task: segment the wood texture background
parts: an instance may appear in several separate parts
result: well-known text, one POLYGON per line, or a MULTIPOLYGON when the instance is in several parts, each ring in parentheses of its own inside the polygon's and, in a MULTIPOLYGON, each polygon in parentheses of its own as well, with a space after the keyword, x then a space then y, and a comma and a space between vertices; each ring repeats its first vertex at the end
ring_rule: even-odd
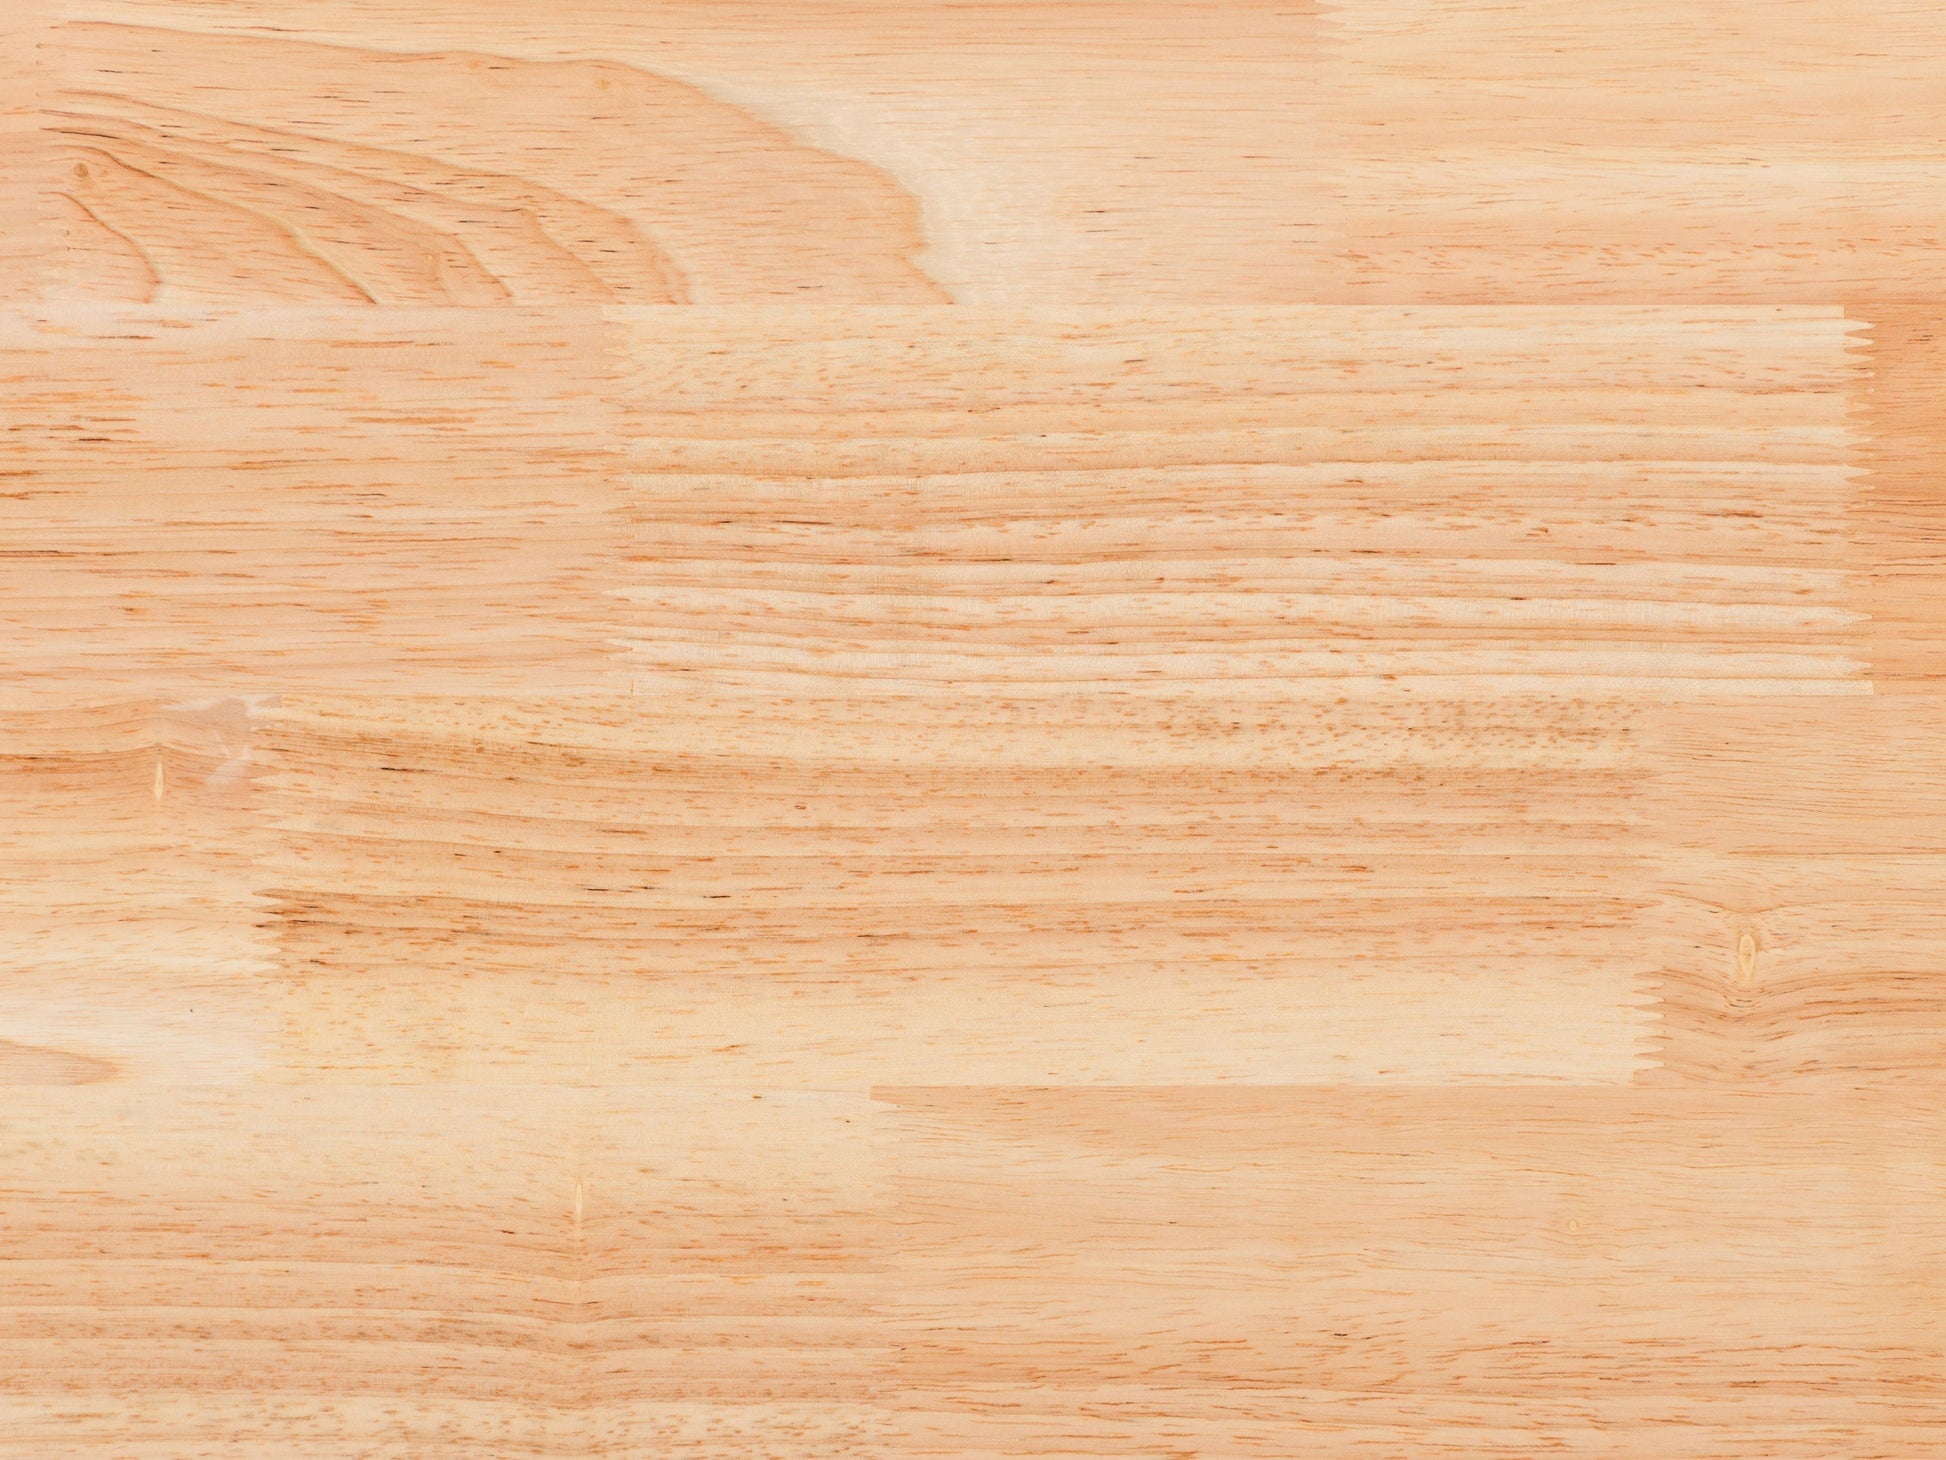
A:
POLYGON ((1198 0, 494 0, 12 0, 0 32, 0 1456, 45 1457, 1489 1457, 1925 1460, 1946 1450, 1946 10, 1908 0, 1202 2, 1198 0))

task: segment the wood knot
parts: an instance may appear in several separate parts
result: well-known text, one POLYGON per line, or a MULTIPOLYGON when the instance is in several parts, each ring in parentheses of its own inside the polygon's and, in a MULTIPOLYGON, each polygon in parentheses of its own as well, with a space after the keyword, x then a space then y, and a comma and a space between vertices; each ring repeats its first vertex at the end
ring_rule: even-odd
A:
POLYGON ((1735 982, 1739 988, 1752 988, 1756 981, 1757 941, 1753 931, 1746 929, 1740 933, 1736 948, 1736 967, 1735 982))

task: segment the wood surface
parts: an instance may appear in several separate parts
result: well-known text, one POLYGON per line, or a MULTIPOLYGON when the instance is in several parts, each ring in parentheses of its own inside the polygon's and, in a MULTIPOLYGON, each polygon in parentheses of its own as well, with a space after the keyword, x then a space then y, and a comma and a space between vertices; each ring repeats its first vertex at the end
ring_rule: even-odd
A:
POLYGON ((1946 1448, 1946 10, 1911 0, 1511 0, 1050 0, 11 0, 0 28, 0 1457, 1010 1458, 1015 1456, 1931 1460, 1946 1448))

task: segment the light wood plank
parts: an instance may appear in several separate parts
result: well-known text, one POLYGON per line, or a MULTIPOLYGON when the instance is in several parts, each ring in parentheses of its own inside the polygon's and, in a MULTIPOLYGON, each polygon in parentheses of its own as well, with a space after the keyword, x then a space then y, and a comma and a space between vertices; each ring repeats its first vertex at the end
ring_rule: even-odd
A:
POLYGON ((0 1457, 725 1457, 1503 1457, 1934 1460, 1946 1433, 1946 500, 1941 286, 1946 19, 1917 0, 1579 4, 1574 0, 840 0, 18 0, 0 9, 0 1457))
POLYGON ((1946 42, 1934 9, 1902 0, 1740 0, 1674 15, 1648 0, 1607 8, 1550 0, 1486 9, 1461 3, 1063 3, 1038 7, 869 0, 830 6, 511 0, 487 15, 450 1, 404 8, 360 0, 317 3, 90 0, 69 4, 49 118, 73 201, 65 287, 126 299, 157 291, 249 300, 366 294, 391 301, 681 297, 711 302, 813 293, 870 302, 1032 303, 1391 301, 1796 301, 1926 297, 1940 263, 1937 60, 1946 42), (522 117, 520 128, 467 126, 481 113, 522 117))
POLYGON ((1633 694, 1865 692, 1865 631, 1848 582, 1855 449, 1848 418, 1852 326, 1831 309, 1414 310, 1326 308, 1053 320, 934 311, 856 316, 831 312, 619 313, 625 364, 617 386, 636 540, 628 597, 630 679, 676 690, 694 676, 764 685, 853 680, 936 695, 999 682, 1055 695, 1198 685, 1275 700, 1372 692, 1633 694))
POLYGON ((8 1237, 0 1265, 0 1455, 246 1455, 294 1447, 315 1455, 577 1456, 602 1453, 819 1455, 864 1452, 878 1424, 874 1394, 883 1341, 868 1321, 882 1262, 874 1107, 862 1097, 710 1092, 362 1089, 330 1091, 17 1091, 0 1111, 0 1204, 8 1237))
POLYGON ((447 689, 598 687, 612 652, 609 599, 625 544, 611 414, 603 402, 608 334, 599 313, 306 310, 245 314, 131 309, 0 317, 0 399, 15 443, 1 523, 0 662, 11 686, 34 693, 96 694, 107 685, 183 699, 329 684, 447 689))
POLYGON ((904 1454, 936 1456, 1224 1455, 1429 1456, 1542 1453, 1606 1457, 1934 1453, 1946 1370, 1940 1109, 1928 1102, 1678 1091, 985 1091, 940 1088, 881 1092, 896 1104, 902 1275, 896 1303, 904 1454))
POLYGON ((1794 703, 1781 713, 1736 705, 1692 706, 1669 712, 1641 734, 1659 747, 1660 766, 1644 796, 1670 903, 1657 920, 1675 957, 1659 987, 1657 1060, 1664 1079, 1745 1084, 1783 1080, 1847 1086, 1896 1080, 1936 1084, 1946 1047, 1946 726, 1946 703, 1930 695, 1849 702, 1794 703))
POLYGON ((0 710, 0 1074, 0 1086, 103 1082, 222 1084, 262 1075, 275 1019, 269 1000, 275 945, 260 929, 270 906, 260 895, 260 836, 248 704, 233 700, 166 704, 141 700, 0 710))
POLYGON ((1638 770, 1626 711, 1553 705, 1495 711, 1402 702, 1270 712, 1247 702, 1069 697, 951 703, 859 694, 752 697, 688 693, 597 702, 285 700, 260 736, 268 814, 279 834, 270 873, 284 1026, 275 1063, 291 1079, 740 1082, 858 1090, 947 1068, 970 1080, 1061 1083, 1230 1082, 1626 1081, 1643 1064, 1654 955, 1637 915, 1656 899, 1629 838, 1638 770))
POLYGON ((1933 296, 1946 242, 1937 225, 1946 192, 1939 151, 1946 109, 1935 80, 1946 45, 1946 18, 1937 7, 1897 0, 1735 0, 1684 8, 1643 0, 1591 6, 1574 0, 1520 0, 1488 7, 1457 0, 1361 0, 1335 10, 1332 116, 1344 205, 1339 248, 1345 297, 1394 302, 1821 301, 1933 296))

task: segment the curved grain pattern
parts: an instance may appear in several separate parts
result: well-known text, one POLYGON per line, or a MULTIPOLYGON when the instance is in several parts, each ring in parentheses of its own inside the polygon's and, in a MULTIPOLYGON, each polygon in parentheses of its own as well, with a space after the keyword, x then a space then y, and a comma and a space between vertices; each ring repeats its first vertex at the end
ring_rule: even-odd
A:
MULTIPOLYGON (((233 55, 282 59, 277 42, 312 41, 373 59, 332 73, 369 103, 366 117, 340 116, 377 146, 413 154, 473 146, 470 168, 537 181, 627 216, 675 258, 696 299, 764 298, 803 288, 852 302, 921 302, 910 259, 956 301, 1025 307, 1064 301, 1119 309, 1129 300, 1276 304, 1316 299, 1330 261, 1333 164, 1318 117, 1330 70, 1326 27, 1313 0, 1108 0, 1028 6, 1001 0, 856 0, 815 6, 756 0, 501 0, 488 7, 445 0, 399 5, 366 0, 80 0, 75 14, 220 37, 233 55), (428 66, 426 82, 478 101, 457 118, 419 90, 402 96, 389 57, 491 57, 527 90, 518 99, 428 66), (619 185, 602 199, 567 179, 572 172, 619 185), (386 137, 368 124, 380 114, 394 122, 386 137), (524 139, 544 144, 510 163, 524 139)), ((291 109, 271 74, 202 76, 222 91, 220 107, 182 96, 170 104, 316 137, 333 99, 328 87, 291 109)), ((81 293, 122 297, 104 259, 74 256, 67 283, 81 293)), ((125 57, 93 69, 79 53, 66 84, 124 93, 125 57)), ((77 225, 77 242, 102 231, 77 225)))
POLYGON ((909 260, 920 244, 914 203, 877 170, 801 143, 779 129, 691 87, 614 61, 528 61, 463 51, 417 54, 111 24, 79 24, 58 31, 65 86, 49 95, 45 125, 67 151, 65 192, 95 244, 126 249, 153 281, 137 298, 246 304, 359 301, 390 305, 615 301, 643 303, 814 296, 896 303, 943 297, 909 260))
POLYGON ((442 168, 372 149, 310 144, 305 150, 335 163, 307 163, 292 157, 289 135, 160 112, 148 124, 75 111, 55 115, 55 130, 80 150, 71 197, 121 238, 147 238, 144 260, 179 293, 213 292, 223 298, 257 289, 282 301, 486 304, 593 293, 676 301, 682 292, 666 257, 623 220, 515 180, 442 168), (211 292, 192 282, 211 269, 212 248, 226 248, 230 282, 211 292), (271 162, 275 176, 253 166, 226 137, 247 136, 271 162), (286 277, 256 277, 272 261, 282 261, 286 277), (171 221, 163 230, 146 221, 160 211, 171 221))
POLYGON ((1724 704, 1665 711, 1642 730, 1658 763, 1645 798, 1669 906, 1658 916, 1674 958, 1659 980, 1657 1061, 1664 1079, 1719 1084, 1788 1082, 1848 1086, 1896 1081, 1931 1087, 1946 1059, 1946 751, 1946 708, 1929 695, 1793 706, 1785 716, 1724 704))

